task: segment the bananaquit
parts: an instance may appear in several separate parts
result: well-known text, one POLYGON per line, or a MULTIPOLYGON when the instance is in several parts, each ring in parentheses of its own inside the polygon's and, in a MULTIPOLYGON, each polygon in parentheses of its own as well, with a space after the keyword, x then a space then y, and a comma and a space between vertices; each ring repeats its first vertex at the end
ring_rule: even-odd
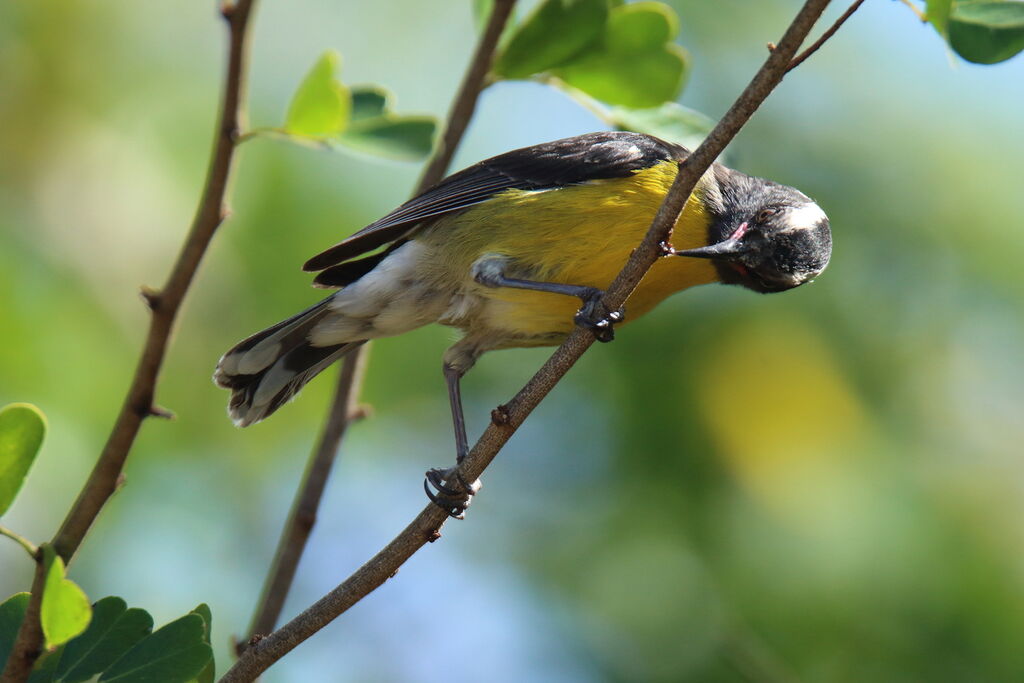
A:
MULTIPOLYGON (((504 153, 458 172, 305 263, 304 270, 317 271, 314 286, 340 289, 304 311, 242 341, 221 358, 213 378, 217 384, 232 391, 228 411, 235 424, 244 427, 264 419, 288 401, 313 377, 367 340, 401 334, 432 322, 460 329, 464 336, 444 353, 443 370, 452 407, 458 460, 468 450, 458 382, 484 352, 497 349, 557 345, 578 325, 589 326, 605 341, 622 312, 600 315, 599 299, 644 235, 688 151, 654 137, 627 132, 600 132, 564 139, 504 153)), ((672 293, 712 281, 738 285, 763 293, 784 291, 810 281, 827 266, 831 250, 830 222, 817 204, 798 190, 714 164, 700 180, 673 230, 673 242, 679 249, 655 263, 625 304, 631 318, 640 317, 672 293)), ((450 471, 432 470, 427 477, 441 491, 440 504, 458 514, 465 504, 451 503, 450 471)))

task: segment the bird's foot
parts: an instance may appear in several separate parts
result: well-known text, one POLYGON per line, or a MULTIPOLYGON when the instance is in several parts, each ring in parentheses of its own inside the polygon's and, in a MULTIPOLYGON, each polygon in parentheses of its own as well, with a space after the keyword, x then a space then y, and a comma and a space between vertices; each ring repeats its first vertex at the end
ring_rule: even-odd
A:
POLYGON ((604 292, 595 289, 591 295, 583 299, 583 305, 575 315, 574 321, 577 325, 592 331, 597 341, 608 343, 614 339, 614 325, 624 320, 625 310, 623 306, 612 312, 603 303, 604 292))
POLYGON ((457 519, 464 519, 465 512, 471 502, 472 498, 480 489, 482 485, 479 479, 471 484, 465 481, 456 467, 446 469, 432 468, 425 473, 424 489, 428 498, 450 516, 457 519))

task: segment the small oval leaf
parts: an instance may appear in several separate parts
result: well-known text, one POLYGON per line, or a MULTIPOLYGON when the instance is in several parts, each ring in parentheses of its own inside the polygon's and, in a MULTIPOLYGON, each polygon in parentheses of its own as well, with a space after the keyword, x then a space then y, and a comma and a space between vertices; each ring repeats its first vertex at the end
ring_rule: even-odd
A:
POLYGON ((63 560, 57 555, 51 546, 47 545, 43 547, 46 574, 40 610, 40 619, 45 642, 47 648, 54 648, 70 640, 85 631, 91 619, 91 607, 85 593, 73 582, 65 578, 65 568, 63 560))
POLYGON ((516 29, 503 50, 496 59, 493 68, 494 73, 501 77, 509 79, 522 79, 548 70, 568 61, 597 41, 603 32, 608 15, 608 0, 544 0, 516 29))
POLYGON ((983 64, 993 64, 1007 60, 1024 50, 1024 2, 974 2, 954 5, 948 18, 947 29, 950 46, 962 57, 968 61, 983 64))
POLYGON ((40 448, 46 432, 46 421, 41 411, 33 405, 25 403, 14 403, 0 409, 0 515, 5 513, 17 495, 40 448))
POLYGON ((362 120, 379 116, 385 114, 390 108, 393 97, 392 93, 384 87, 373 85, 351 86, 352 107, 350 119, 352 123, 362 120))
POLYGON ((336 77, 341 59, 336 51, 328 51, 320 57, 298 87, 289 106, 283 130, 290 135, 317 138, 324 138, 336 135, 342 132, 348 123, 352 103, 349 91, 336 77))
POLYGON ((81 683, 102 672, 152 631, 153 619, 145 610, 127 607, 123 599, 111 595, 93 604, 93 617, 87 630, 81 635, 71 640, 66 646, 54 680, 61 683, 81 683))
POLYGON ((654 107, 676 98, 682 90, 688 70, 689 58, 685 50, 671 41, 678 29, 676 17, 672 9, 660 2, 642 2, 616 7, 610 12, 604 37, 596 46, 569 62, 553 70, 553 74, 572 86, 598 99, 610 104, 636 108, 654 107))
POLYGON ((336 142, 358 151, 401 160, 418 160, 428 156, 431 150, 436 129, 436 121, 430 116, 408 116, 386 115, 354 123, 336 142))
POLYGON ((195 613, 190 613, 166 625, 142 639, 103 673, 99 680, 103 682, 120 683, 148 683, 154 681, 165 683, 186 683, 196 677, 207 665, 212 657, 212 649, 204 642, 205 626, 203 617, 195 613))

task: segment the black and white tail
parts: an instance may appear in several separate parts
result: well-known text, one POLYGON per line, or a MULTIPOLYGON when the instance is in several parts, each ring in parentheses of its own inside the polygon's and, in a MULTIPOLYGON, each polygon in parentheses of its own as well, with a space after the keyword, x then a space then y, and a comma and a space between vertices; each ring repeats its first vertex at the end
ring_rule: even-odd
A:
POLYGON ((232 390, 228 409, 229 415, 237 426, 244 427, 263 420, 296 395, 307 382, 347 353, 361 345, 364 340, 321 346, 314 345, 310 340, 312 329, 329 314, 330 297, 298 314, 247 338, 225 353, 218 363, 213 378, 217 385, 232 390))

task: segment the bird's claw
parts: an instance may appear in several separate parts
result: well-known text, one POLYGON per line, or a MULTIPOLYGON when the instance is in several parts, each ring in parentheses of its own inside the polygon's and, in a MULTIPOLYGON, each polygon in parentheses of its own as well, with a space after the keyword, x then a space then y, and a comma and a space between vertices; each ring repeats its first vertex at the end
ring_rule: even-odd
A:
POLYGON ((614 311, 609 311, 602 301, 604 293, 595 289, 595 294, 585 299, 583 305, 576 314, 574 320, 577 325, 591 330, 598 342, 611 342, 614 338, 614 325, 624 320, 625 310, 623 306, 614 311))
POLYGON ((432 468, 425 473, 424 489, 428 498, 450 516, 457 519, 464 519, 466 510, 471 502, 472 498, 481 488, 481 484, 479 480, 471 484, 466 481, 456 467, 445 469, 432 468), (452 478, 457 483, 458 488, 451 485, 452 478), (437 491, 431 490, 431 486, 437 491))

